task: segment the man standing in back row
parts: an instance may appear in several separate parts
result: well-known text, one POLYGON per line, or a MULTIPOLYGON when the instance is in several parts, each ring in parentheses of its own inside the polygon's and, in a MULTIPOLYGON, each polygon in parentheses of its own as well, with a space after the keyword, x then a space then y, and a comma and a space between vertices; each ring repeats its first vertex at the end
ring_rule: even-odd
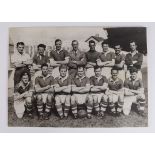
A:
POLYGON ((110 51, 109 49, 109 45, 107 41, 103 41, 105 42, 102 42, 102 46, 103 52, 102 51, 98 59, 97 60, 97 65, 101 67, 102 67, 102 72, 101 74, 105 76, 106 76, 107 80, 111 75, 111 70, 114 65, 115 61, 115 56, 114 52, 110 51))
POLYGON ((18 42, 17 45, 17 52, 13 54, 12 58, 11 56, 11 61, 13 64, 15 68, 14 79, 14 86, 20 82, 20 80, 22 73, 26 71, 27 72, 29 72, 29 68, 28 66, 32 64, 32 62, 30 58, 30 55, 24 52, 24 50, 25 44, 22 42, 18 42))
POLYGON ((89 77, 94 76, 95 75, 94 70, 94 68, 97 64, 97 59, 99 59, 99 57, 100 53, 95 50, 96 45, 95 41, 91 40, 89 42, 89 46, 90 50, 89 51, 85 53, 86 57, 86 63, 87 61, 86 68, 86 76, 89 77))
POLYGON ((127 54, 125 60, 125 64, 127 65, 127 69, 126 78, 129 78, 130 76, 130 70, 133 66, 134 67, 138 70, 137 77, 138 75, 138 78, 142 79, 141 67, 143 62, 143 54, 139 53, 137 50, 137 45, 135 41, 130 41, 130 47, 131 49, 130 53, 127 54))
POLYGON ((85 53, 79 50, 78 45, 79 47, 79 44, 77 40, 73 40, 72 43, 72 48, 73 48, 71 52, 69 54, 70 59, 69 62, 68 67, 69 65, 69 74, 71 77, 75 77, 75 76, 77 72, 77 67, 80 65, 86 65, 86 62, 85 53))
POLYGON ((55 41, 55 45, 56 49, 52 51, 51 50, 50 57, 50 66, 54 67, 53 68, 53 74, 52 74, 54 78, 59 76, 60 75, 59 72, 59 66, 64 64, 67 65, 69 61, 69 55, 67 51, 62 49, 62 41, 60 39, 56 39, 55 41))

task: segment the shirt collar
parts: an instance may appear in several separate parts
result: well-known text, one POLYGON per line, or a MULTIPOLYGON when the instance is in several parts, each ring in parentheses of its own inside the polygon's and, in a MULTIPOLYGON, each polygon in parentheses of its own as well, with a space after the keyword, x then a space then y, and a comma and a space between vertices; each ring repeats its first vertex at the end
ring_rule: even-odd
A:
POLYGON ((102 76, 96 77, 95 75, 95 77, 98 81, 102 79, 102 76))
POLYGON ((21 87, 25 89, 29 84, 30 82, 27 83, 27 85, 23 85, 25 84, 21 81, 19 83, 19 87, 21 87))
POLYGON ((138 76, 135 80, 130 79, 132 78, 130 76, 128 79, 133 82, 134 82, 139 80, 138 76))
POLYGON ((25 52, 24 50, 23 54, 20 54, 17 50, 16 54, 21 56, 25 56, 25 52))
POLYGON ((114 81, 112 77, 110 77, 110 82, 117 82, 119 79, 118 78, 114 81))
POLYGON ((37 54, 37 57, 41 57, 39 56, 43 57, 46 55, 42 54, 44 55, 37 54))
POLYGON ((87 76, 84 75, 81 79, 77 74, 76 78, 81 80, 85 78, 87 76))
POLYGON ((57 77, 60 79, 58 80, 64 81, 68 78, 67 74, 65 77, 60 77, 62 76, 57 77))
POLYGON ((59 51, 57 50, 54 51, 58 53, 58 54, 62 51, 62 47, 59 51))
POLYGON ((133 56, 137 54, 139 52, 137 50, 132 53, 130 54, 133 56))
POLYGON ((43 73, 41 73, 40 77, 43 78, 47 78, 51 76, 49 73, 46 77, 45 77, 41 74, 43 73))

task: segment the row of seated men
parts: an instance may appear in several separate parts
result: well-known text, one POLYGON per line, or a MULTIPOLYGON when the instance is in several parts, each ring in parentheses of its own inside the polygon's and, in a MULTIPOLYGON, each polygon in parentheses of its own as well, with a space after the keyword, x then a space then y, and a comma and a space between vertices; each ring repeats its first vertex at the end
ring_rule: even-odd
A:
POLYGON ((43 119, 48 120, 50 116, 52 107, 55 107, 60 118, 61 119, 66 118, 67 120, 70 110, 74 119, 78 119, 78 110, 80 110, 80 107, 84 107, 86 110, 87 119, 91 119, 93 110, 98 117, 104 118, 108 106, 110 109, 110 113, 115 116, 119 116, 122 114, 129 115, 131 108, 132 104, 135 103, 137 107, 137 112, 142 115, 144 114, 145 102, 145 98, 143 85, 141 79, 137 77, 138 73, 137 68, 133 67, 130 70, 130 77, 123 82, 118 76, 118 69, 114 67, 111 70, 111 76, 107 79, 105 76, 101 75, 102 70, 101 67, 97 66, 94 67, 94 71, 95 75, 89 78, 85 75, 86 70, 85 66, 81 65, 78 66, 76 75, 73 77, 67 74, 68 69, 67 65, 59 65, 59 76, 55 78, 49 72, 49 68, 48 64, 41 64, 41 72, 35 79, 34 85, 28 72, 23 72, 21 76, 20 81, 15 87, 14 98, 14 104, 15 112, 18 118, 22 118, 25 111, 29 117, 33 118, 33 112, 34 106, 32 100, 35 100, 37 104, 38 119, 43 120, 43 119))

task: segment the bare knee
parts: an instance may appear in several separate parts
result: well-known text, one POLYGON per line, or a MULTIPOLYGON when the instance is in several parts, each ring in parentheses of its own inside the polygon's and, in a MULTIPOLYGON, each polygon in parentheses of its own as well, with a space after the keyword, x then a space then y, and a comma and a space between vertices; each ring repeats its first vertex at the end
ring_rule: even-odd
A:
POLYGON ((32 100, 32 98, 31 97, 27 97, 26 99, 26 103, 29 104, 31 104, 32 100))
POLYGON ((41 95, 37 95, 37 101, 41 101, 42 99, 42 95, 40 94, 41 95))

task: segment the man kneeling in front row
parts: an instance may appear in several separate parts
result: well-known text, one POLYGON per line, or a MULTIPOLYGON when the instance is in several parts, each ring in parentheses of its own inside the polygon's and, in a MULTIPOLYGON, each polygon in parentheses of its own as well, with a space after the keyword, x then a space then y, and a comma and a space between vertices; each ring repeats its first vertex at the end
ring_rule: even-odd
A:
POLYGON ((38 118, 38 119, 42 120, 43 119, 48 120, 50 115, 51 110, 53 102, 54 90, 54 78, 49 74, 48 73, 48 66, 47 64, 43 64, 41 67, 42 73, 37 78, 36 76, 35 82, 35 86, 37 101, 38 118))
POLYGON ((92 97, 89 93, 90 89, 90 83, 89 78, 85 76, 85 71, 84 66, 78 66, 77 73, 77 74, 73 80, 72 78, 72 89, 73 95, 71 97, 71 104, 72 112, 74 116, 75 120, 78 117, 77 112, 78 114, 78 110, 77 108, 81 106, 86 106, 87 110, 87 116, 90 120, 91 116, 91 112, 93 107, 92 97))
POLYGON ((33 118, 32 111, 33 107, 32 102, 32 97, 34 89, 33 88, 32 82, 30 81, 30 77, 28 73, 27 72, 23 72, 23 74, 21 76, 21 81, 15 86, 14 101, 14 106, 15 112, 18 118, 22 118, 24 114, 25 110, 26 110, 27 113, 30 118, 33 118))
POLYGON ((142 81, 141 79, 137 77, 138 70, 134 67, 132 69, 131 67, 130 74, 130 78, 126 79, 124 83, 125 95, 124 102, 123 111, 125 115, 129 115, 131 109, 132 103, 138 104, 137 105, 139 115, 140 113, 143 117, 144 114, 145 102, 146 104, 144 90, 142 81))

